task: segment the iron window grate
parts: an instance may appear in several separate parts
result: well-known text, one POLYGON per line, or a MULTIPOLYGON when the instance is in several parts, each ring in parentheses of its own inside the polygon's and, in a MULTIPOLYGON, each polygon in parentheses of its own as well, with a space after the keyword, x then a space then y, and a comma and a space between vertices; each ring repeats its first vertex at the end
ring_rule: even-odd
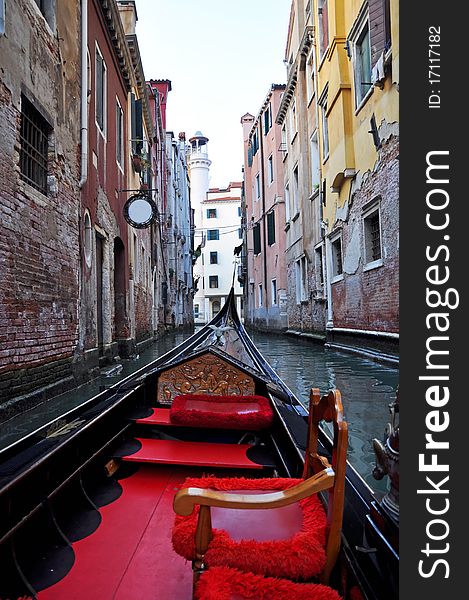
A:
POLYGON ((33 187, 45 195, 47 195, 47 177, 48 155, 48 137, 50 129, 49 125, 28 100, 22 96, 20 143, 21 141, 20 158, 20 167, 21 177, 33 187))
POLYGON ((377 213, 369 218, 370 228, 371 253, 372 261, 380 260, 381 256, 380 229, 379 220, 379 214, 377 213))

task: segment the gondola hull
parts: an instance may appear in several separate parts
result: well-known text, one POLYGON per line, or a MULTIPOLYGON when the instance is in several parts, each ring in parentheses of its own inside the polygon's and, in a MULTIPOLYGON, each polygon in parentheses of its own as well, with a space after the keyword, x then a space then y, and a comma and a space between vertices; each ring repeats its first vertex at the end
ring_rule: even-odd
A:
MULTIPOLYGON (((0 599, 24 597, 69 598, 72 589, 76 598, 172 598, 179 600, 190 596, 190 571, 171 554, 168 535, 174 519, 168 494, 181 486, 185 476, 210 472, 250 473, 253 477, 267 474, 283 477, 300 477, 303 470, 307 422, 305 409, 256 348, 240 322, 232 293, 221 311, 209 325, 159 359, 0 453, 0 559, 5 566, 0 583, 0 599), (227 427, 206 428, 185 423, 171 423, 167 416, 176 395, 187 392, 195 394, 259 395, 269 399, 273 413, 270 428, 251 431, 227 427), (155 509, 154 498, 161 498, 160 513, 155 509), (153 565, 146 573, 141 564, 153 565), (164 578, 164 589, 157 583, 164 578)), ((337 578, 349 578, 348 587, 370 600, 390 600, 398 596, 398 528, 351 465, 347 466, 342 548, 337 578)), ((331 437, 323 430, 320 440, 324 455, 331 454, 331 437)))

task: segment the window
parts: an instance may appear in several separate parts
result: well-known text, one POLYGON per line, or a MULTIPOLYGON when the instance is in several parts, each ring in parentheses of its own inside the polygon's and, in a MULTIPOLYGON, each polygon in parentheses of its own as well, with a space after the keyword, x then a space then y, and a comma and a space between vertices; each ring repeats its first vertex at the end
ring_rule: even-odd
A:
POLYGON ((272 306, 276 306, 278 304, 277 295, 277 283, 276 279, 272 279, 271 282, 271 302, 272 306))
POLYGON ((306 76, 307 98, 308 104, 309 104, 315 92, 315 81, 314 58, 314 50, 312 47, 307 60, 306 69, 306 76))
POLYGON ((296 102, 295 98, 293 98, 291 106, 290 120, 291 140, 292 145, 294 140, 294 139, 297 132, 297 125, 296 106, 296 102))
POLYGON ((317 290, 321 290, 323 288, 324 282, 323 255, 323 246, 322 244, 315 248, 315 264, 316 286, 317 290))
POLYGON ((21 178, 44 195, 47 195, 48 142, 51 128, 47 122, 28 99, 22 95, 21 100, 20 161, 20 166, 21 178))
POLYGON ((243 235, 242 228, 239 228, 238 231, 238 238, 241 239, 243 238, 243 235))
POLYGON ((328 15, 328 0, 318 0, 317 4, 318 10, 318 19, 319 39, 320 59, 322 59, 329 44, 329 38, 328 15))
POLYGON ((215 300, 212 304, 212 317, 213 317, 220 312, 220 308, 221 306, 219 301, 215 300))
MULTIPOLYGON (((33 0, 38 7, 41 13, 47 22, 50 28, 53 30, 55 29, 55 8, 56 0, 33 0)), ((2 2, 0 2, 0 15, 2 11, 1 6, 2 2)))
POLYGON ((253 228, 253 237, 254 255, 256 255, 260 254, 261 250, 260 226, 260 223, 257 223, 253 228))
POLYGON ((281 142, 280 149, 282 153, 282 160, 286 160, 285 159, 288 154, 288 149, 287 136, 286 125, 284 124, 281 131, 281 142))
POLYGON ((105 105, 106 99, 106 66, 102 55, 100 52, 98 47, 96 45, 96 68, 95 77, 96 81, 95 108, 96 122, 101 132, 105 135, 105 125, 106 109, 105 105))
POLYGON ((0 0, 0 36, 4 35, 5 31, 5 0, 0 0))
POLYGON ((267 214, 267 237, 268 245, 270 246, 274 244, 276 240, 275 233, 275 213, 276 212, 272 211, 271 212, 267 214))
POLYGON ((134 155, 141 155, 143 148, 143 127, 142 104, 142 99, 136 99, 135 95, 132 91, 131 96, 131 131, 132 153, 134 155))
POLYGON ((216 251, 211 251, 210 254, 210 264, 218 264, 218 252, 216 251))
POLYGON ((262 284, 258 284, 258 306, 259 308, 263 306, 263 299, 262 297, 263 293, 262 284))
POLYGON ((266 135, 270 129, 272 125, 272 117, 271 104, 269 103, 268 107, 265 111, 263 116, 264 118, 264 135, 266 135))
POLYGON ((314 133, 310 140, 310 154, 311 176, 311 190, 312 194, 319 193, 320 179, 319 153, 319 149, 317 137, 317 133, 314 133))
POLYGON ((217 229, 207 230, 207 239, 208 241, 219 240, 219 230, 217 229))
POLYGON ((285 214, 286 222, 288 223, 290 219, 291 212, 290 201, 290 187, 288 182, 285 186, 285 214))
POLYGON ((297 304, 302 302, 307 301, 307 264, 306 257, 304 256, 295 262, 296 272, 296 298, 297 304))
POLYGON ((341 276, 343 274, 342 253, 342 246, 341 237, 339 236, 332 240, 331 241, 332 267, 332 276, 333 278, 341 276))
POLYGON ((134 234, 133 239, 133 278, 136 282, 139 276, 139 266, 138 247, 138 243, 136 234, 134 234))
POLYGON ((374 203, 370 208, 363 213, 364 239, 364 247, 365 267, 371 268, 382 265, 381 233, 380 228, 380 212, 378 203, 374 203))
POLYGON ((206 210, 207 218, 207 219, 214 218, 218 217, 217 216, 217 210, 214 208, 210 208, 206 210))
POLYGON ((199 318, 200 306, 199 304, 194 304, 194 318, 199 318))
POLYGON ((272 183, 274 179, 273 160, 273 156, 271 155, 268 159, 268 181, 270 185, 272 183))
POLYGON ((123 170, 124 166, 123 158, 124 156, 124 124, 123 111, 118 99, 116 99, 116 161, 123 170))
POLYGON ((256 190, 256 198, 259 199, 261 194, 260 187, 260 177, 259 172, 256 176, 255 180, 256 190))
POLYGON ((238 214, 238 217, 241 217, 242 215, 242 210, 240 206, 239 206, 237 210, 238 214))
POLYGON ((218 288, 218 276, 214 275, 215 276, 209 276, 209 288, 214 289, 214 288, 218 288))
POLYGON ((356 106, 359 107, 372 86, 371 81, 371 51, 368 19, 367 17, 355 40, 352 40, 354 47, 353 56, 354 54, 354 72, 355 90, 356 106))
POLYGON ((294 168, 293 173, 293 218, 298 214, 299 210, 299 178, 298 165, 294 168))
POLYGON ((252 156, 255 156, 259 148, 258 135, 257 130, 257 128, 252 137, 251 145, 252 147, 252 156))
POLYGON ((325 92, 322 97, 318 103, 320 107, 321 113, 322 136, 322 140, 323 162, 328 157, 329 153, 329 136, 328 129, 327 106, 327 88, 325 92))

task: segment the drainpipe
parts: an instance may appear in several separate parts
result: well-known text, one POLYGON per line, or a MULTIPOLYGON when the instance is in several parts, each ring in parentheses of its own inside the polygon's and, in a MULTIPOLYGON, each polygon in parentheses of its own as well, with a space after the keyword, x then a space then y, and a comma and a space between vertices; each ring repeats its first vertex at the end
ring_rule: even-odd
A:
POLYGON ((260 159, 261 164, 262 198, 262 211, 263 233, 264 248, 263 249, 263 263, 264 277, 265 299, 266 321, 266 325, 268 325, 268 300, 267 269, 267 246, 266 223, 266 212, 265 195, 266 191, 265 187, 264 166, 263 136, 262 120, 262 116, 260 116, 259 123, 259 137, 260 159))
POLYGON ((81 177, 78 188, 82 189, 88 178, 88 68, 87 44, 88 40, 88 0, 81 0, 81 177))

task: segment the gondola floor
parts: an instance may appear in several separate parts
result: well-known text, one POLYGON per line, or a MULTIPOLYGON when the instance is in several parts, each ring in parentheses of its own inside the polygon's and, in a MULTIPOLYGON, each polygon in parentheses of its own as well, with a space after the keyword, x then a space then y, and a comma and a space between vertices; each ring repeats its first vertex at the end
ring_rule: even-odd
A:
POLYGON ((38 594, 38 600, 130 600, 134 599, 157 600, 187 600, 191 599, 192 581, 191 564, 180 557, 172 550, 171 533, 175 518, 172 505, 174 495, 187 475, 196 476, 201 474, 200 470, 166 466, 141 465, 134 475, 119 481, 123 488, 123 493, 117 500, 101 508, 102 522, 93 534, 73 544, 75 563, 70 572, 58 583, 38 594))

